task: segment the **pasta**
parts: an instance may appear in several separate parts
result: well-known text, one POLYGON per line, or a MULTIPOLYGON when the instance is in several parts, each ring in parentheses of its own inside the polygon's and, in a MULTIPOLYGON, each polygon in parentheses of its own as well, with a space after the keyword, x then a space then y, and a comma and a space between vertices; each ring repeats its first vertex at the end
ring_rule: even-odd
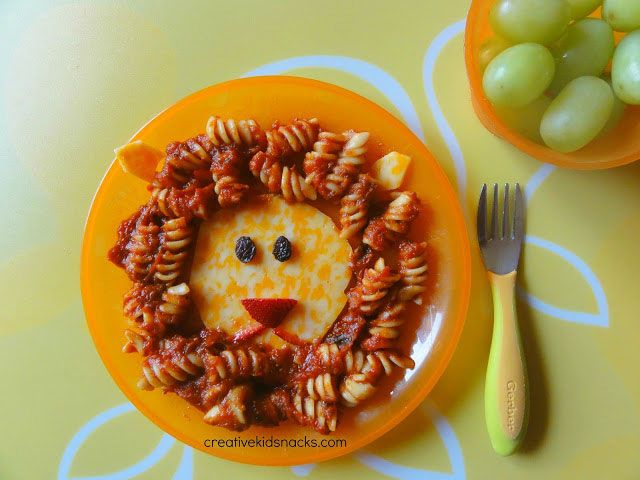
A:
POLYGON ((154 186, 181 186, 187 183, 191 178, 195 170, 207 170, 211 162, 211 143, 206 135, 199 135, 182 142, 174 142, 168 145, 166 151, 167 156, 164 168, 156 177, 154 181, 154 186))
POLYGON ((335 402, 337 397, 334 377, 329 373, 325 373, 312 377, 311 377, 299 384, 298 389, 301 394, 305 394, 313 400, 321 400, 325 402, 335 402))
POLYGON ((261 377, 267 375, 270 369, 270 363, 265 353, 255 348, 250 347, 245 349, 227 350, 222 351, 219 355, 207 355, 204 360, 208 377, 211 383, 216 383, 221 380, 230 379, 235 379, 247 377, 261 377))
POLYGON ((230 146, 218 151, 211 164, 211 168, 212 178, 215 183, 215 192, 218 196, 218 201, 221 207, 227 207, 235 205, 241 201, 250 186, 240 180, 241 173, 242 159, 238 149, 230 146))
POLYGON ((182 337, 175 337, 163 343, 161 350, 157 353, 148 356, 143 360, 142 369, 143 376, 138 383, 138 387, 145 390, 149 390, 154 388, 167 387, 186 380, 190 377, 198 375, 202 370, 204 365, 201 356, 197 353, 195 349, 197 342, 195 339, 186 339, 182 337))
POLYGON ((302 175, 298 173, 295 167, 282 166, 281 161, 274 157, 264 152, 258 152, 252 159, 250 163, 250 169, 253 175, 259 178, 263 184, 267 187, 270 192, 275 193, 282 192, 284 199, 288 202, 301 202, 309 199, 314 201, 317 197, 316 193, 311 185, 307 183, 302 175))
POLYGON ((376 262, 373 268, 367 269, 364 273, 361 283, 349 292, 350 307, 359 310, 364 316, 371 316, 375 314, 389 290, 401 277, 385 264, 384 258, 380 257, 376 262))
POLYGON ((194 218, 207 219, 212 203, 214 191, 214 186, 210 185, 200 188, 193 186, 183 189, 172 187, 161 188, 157 187, 152 190, 151 196, 158 208, 161 214, 167 218, 173 218, 184 217, 188 220, 194 218))
MULTIPOLYGON (((127 320, 123 352, 140 354, 142 374, 137 387, 147 390, 158 389, 178 395, 203 411, 205 423, 239 431, 254 425, 274 426, 287 419, 325 434, 336 431, 344 407, 355 407, 375 394, 381 379, 403 369, 414 368, 414 361, 396 348, 411 301, 421 304, 428 273, 425 242, 411 240, 411 226, 420 211, 421 203, 413 191, 397 191, 404 176, 395 174, 393 190, 369 165, 367 154, 369 133, 350 130, 339 134, 321 129, 319 119, 296 119, 287 124, 275 123, 266 131, 253 119, 234 120, 210 115, 203 133, 168 144, 161 171, 146 168, 150 199, 120 225, 115 246, 109 250, 109 259, 124 270, 133 284, 123 298, 123 313, 127 320), (322 211, 330 211, 345 247, 352 246, 350 261, 352 281, 347 292, 347 305, 320 338, 307 342, 278 326, 283 317, 269 312, 260 317, 264 299, 238 299, 246 307, 245 301, 252 300, 251 327, 232 333, 205 325, 193 302, 201 297, 200 286, 194 277, 194 293, 189 283, 195 245, 201 223, 219 221, 213 211, 218 208, 233 209, 253 193, 260 195, 266 190, 272 195, 280 195, 288 202, 317 201, 322 211), (287 346, 268 346, 260 333, 271 328, 287 346)), ((258 232, 243 232, 230 259, 257 269, 260 257, 258 232)), ((272 251, 277 261, 295 261, 290 240, 283 236, 282 251, 272 251)), ((285 294, 266 303, 289 309, 298 299, 286 299, 285 294)), ((134 172, 140 169, 132 147, 125 166, 134 172)), ((299 216, 304 230, 314 232, 304 215, 299 216)), ((287 265, 277 263, 276 273, 286 273, 287 265)), ((282 223, 274 218, 274 230, 283 231, 282 223)), ((405 169, 410 158, 402 156, 405 169)), ((321 295, 316 288, 310 295, 321 295)))
POLYGON ((250 419, 249 412, 247 406, 249 400, 253 394, 251 387, 243 384, 232 388, 226 395, 220 404, 215 405, 207 411, 203 418, 205 422, 213 425, 217 425, 236 430, 241 430, 248 426, 250 419))
POLYGON ((158 261, 155 267, 155 272, 154 276, 157 281, 171 285, 177 281, 184 273, 187 258, 189 254, 188 250, 193 238, 193 231, 189 224, 183 216, 179 218, 166 220, 162 228, 163 234, 158 261))
POLYGON ((252 119, 237 121, 233 119, 224 120, 217 116, 213 115, 209 119, 206 126, 206 133, 212 143, 217 146, 233 144, 250 146, 263 143, 265 135, 256 121, 252 119))
POLYGON ((405 242, 400 243, 399 250, 400 273, 402 277, 401 281, 403 285, 399 292, 399 297, 400 301, 409 301, 422 294, 425 290, 424 284, 427 277, 428 266, 425 257, 426 242, 405 242))
POLYGON ((336 164, 326 178, 327 182, 326 187, 329 192, 326 198, 335 198, 341 196, 347 189, 357 176, 365 161, 364 156, 367 150, 366 144, 369 137, 369 132, 352 133, 343 147, 336 164))
POLYGON ((368 337, 362 343, 362 348, 366 350, 376 350, 380 349, 391 348, 394 342, 400 335, 400 329, 404 322, 405 303, 395 300, 391 300, 387 305, 375 318, 369 322, 367 327, 368 337))
POLYGON ((372 396, 375 392, 377 383, 382 375, 390 375, 393 371, 394 367, 399 367, 405 369, 412 369, 416 366, 410 358, 399 355, 392 351, 384 351, 380 350, 373 353, 368 354, 361 370, 345 376, 340 386, 341 400, 344 405, 349 407, 353 407, 372 396))
POLYGON ((352 185, 347 193, 341 200, 340 221, 342 229, 340 235, 345 238, 353 237, 367 225, 368 201, 375 188, 375 183, 367 174, 362 174, 358 177, 358 181, 352 185))
POLYGON ((319 124, 317 118, 313 118, 308 120, 300 119, 296 119, 290 124, 282 126, 278 126, 266 132, 267 145, 266 154, 275 158, 281 158, 286 157, 294 153, 299 153, 309 151, 312 147, 317 138, 319 130, 319 124))
POLYGON ((335 431, 337 426, 337 408, 335 403, 316 400, 308 396, 304 396, 300 393, 296 393, 293 400, 295 410, 294 417, 299 424, 308 425, 322 433, 327 433, 335 431))
POLYGON ((369 222, 363 236, 363 242, 372 248, 377 251, 381 251, 390 243, 407 234, 411 224, 417 216, 419 212, 419 200, 414 192, 395 192, 393 201, 389 203, 386 210, 381 217, 376 217, 369 222))

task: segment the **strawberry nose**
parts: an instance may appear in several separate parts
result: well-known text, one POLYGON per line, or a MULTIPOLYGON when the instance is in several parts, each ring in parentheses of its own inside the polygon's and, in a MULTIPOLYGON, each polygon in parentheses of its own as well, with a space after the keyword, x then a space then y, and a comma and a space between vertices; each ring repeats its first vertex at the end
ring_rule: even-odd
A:
POLYGON ((241 300, 242 305, 252 318, 266 327, 277 327, 296 304, 298 300, 285 298, 248 298, 241 300))

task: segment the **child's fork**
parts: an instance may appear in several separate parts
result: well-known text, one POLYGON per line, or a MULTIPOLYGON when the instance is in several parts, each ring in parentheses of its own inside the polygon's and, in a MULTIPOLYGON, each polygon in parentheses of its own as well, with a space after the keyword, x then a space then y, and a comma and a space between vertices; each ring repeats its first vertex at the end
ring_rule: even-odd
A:
POLYGON ((502 455, 508 455, 514 452, 525 435, 528 421, 529 391, 525 360, 517 320, 515 305, 515 287, 516 275, 524 234, 524 223, 525 205, 520 187, 516 182, 513 215, 509 216, 509 184, 505 185, 503 210, 499 216, 499 205, 498 184, 493 184, 493 202, 490 229, 487 214, 487 184, 483 185, 478 206, 477 227, 479 245, 492 289, 494 309, 494 324, 485 387, 485 414, 488 431, 494 451, 502 455))

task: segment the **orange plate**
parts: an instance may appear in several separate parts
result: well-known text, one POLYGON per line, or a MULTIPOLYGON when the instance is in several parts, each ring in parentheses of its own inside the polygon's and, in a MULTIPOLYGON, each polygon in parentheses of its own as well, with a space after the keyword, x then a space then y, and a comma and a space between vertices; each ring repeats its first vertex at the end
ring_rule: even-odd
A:
POLYGON ((495 0, 473 0, 467 19, 465 35, 465 59, 467 72, 470 83, 472 103, 475 111, 480 120, 489 131, 509 142, 522 151, 541 161, 572 169, 591 170, 612 168, 640 160, 640 106, 629 106, 617 127, 608 134, 591 143, 579 151, 567 154, 558 152, 532 141, 513 130, 499 118, 491 104, 485 96, 482 87, 482 75, 478 59, 479 50, 483 43, 493 35, 489 20, 489 11, 495 0))
POLYGON ((398 150, 413 157, 412 175, 406 187, 419 193, 428 210, 414 226, 417 238, 427 238, 436 254, 432 260, 431 270, 432 288, 427 304, 408 319, 407 337, 406 352, 411 351, 417 367, 403 378, 387 379, 373 399, 362 408, 343 414, 336 433, 327 437, 289 423, 276 428, 253 428, 241 433, 207 425, 202 420, 202 413, 175 395, 137 390, 136 383, 140 375, 140 359, 138 354, 122 354, 124 320, 122 313, 122 296, 132 284, 123 272, 107 261, 107 250, 115 243, 118 224, 149 198, 145 183, 123 172, 117 164, 111 165, 96 194, 86 223, 81 262, 81 288, 88 325, 101 358, 119 387, 140 411, 170 435, 202 451, 233 461, 264 465, 293 465, 327 460, 355 450, 378 438, 405 418, 430 392, 448 364, 462 330, 470 294, 470 248, 461 210, 453 189, 440 166, 419 139, 396 118, 370 101, 354 93, 326 83, 296 77, 259 77, 232 81, 206 88, 176 103, 148 123, 131 140, 140 139, 149 144, 161 148, 171 140, 187 138, 203 131, 208 117, 212 113, 231 118, 255 118, 262 126, 268 126, 276 119, 287 120, 297 117, 318 117, 325 129, 340 131, 352 128, 371 132, 369 158, 374 159, 391 150, 398 150), (228 448, 208 448, 203 445, 204 439, 253 439, 257 436, 278 439, 311 439, 342 438, 347 440, 347 446, 338 448, 228 448))

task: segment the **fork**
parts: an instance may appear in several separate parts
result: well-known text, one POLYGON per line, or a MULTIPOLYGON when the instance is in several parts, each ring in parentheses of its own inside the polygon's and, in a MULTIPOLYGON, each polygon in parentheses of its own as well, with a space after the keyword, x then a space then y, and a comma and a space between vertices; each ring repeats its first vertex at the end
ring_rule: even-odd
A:
POLYGON ((485 386, 485 417, 490 440, 495 451, 502 455, 510 455, 517 449, 526 433, 529 408, 529 390, 526 367, 515 307, 515 289, 516 275, 524 233, 524 223, 525 207, 520 185, 516 183, 515 187, 513 215, 509 215, 509 184, 505 184, 502 213, 499 213, 499 191, 497 182, 493 187, 493 203, 491 211, 491 225, 487 215, 487 185, 484 184, 481 191, 477 215, 477 229, 479 245, 492 289, 494 312, 494 323, 485 386))

